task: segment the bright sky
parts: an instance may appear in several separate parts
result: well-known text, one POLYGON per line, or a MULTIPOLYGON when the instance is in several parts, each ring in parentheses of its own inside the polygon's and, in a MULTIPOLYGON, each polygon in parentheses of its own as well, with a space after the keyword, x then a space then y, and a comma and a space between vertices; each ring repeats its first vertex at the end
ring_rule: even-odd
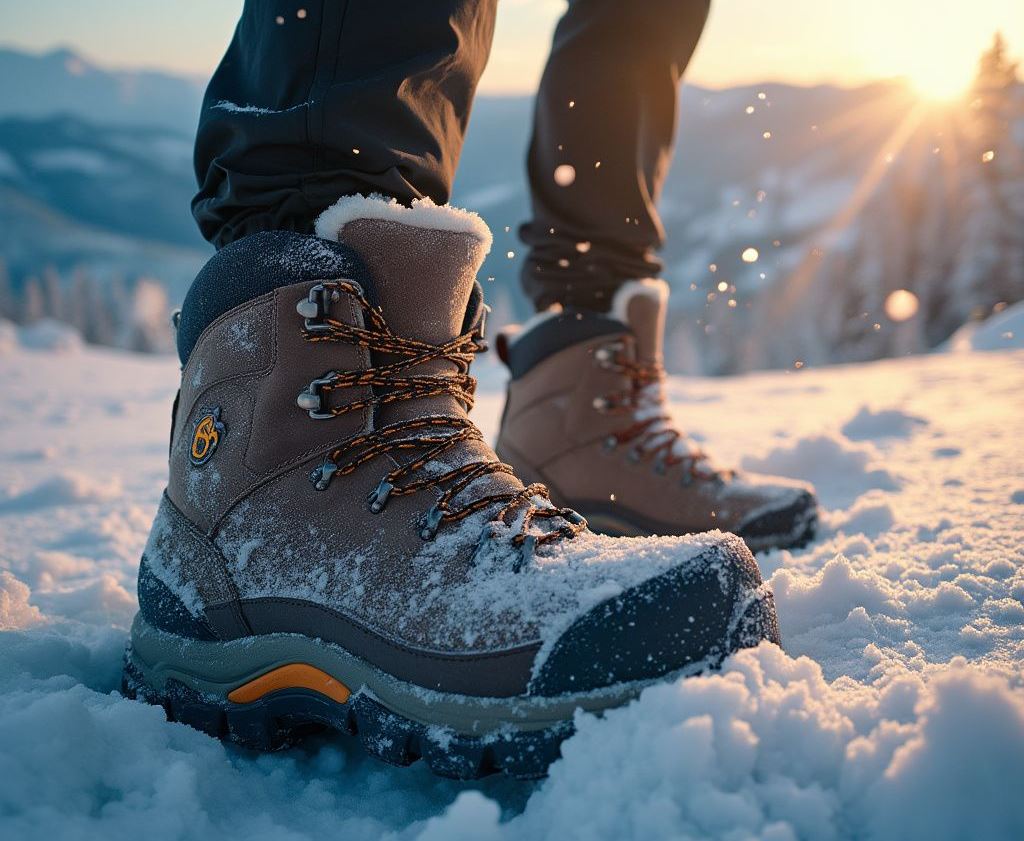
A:
MULTIPOLYGON (((978 55, 999 28, 1008 39, 1014 55, 1024 52, 1024 2, 1017 0, 862 0, 850 3, 815 0, 713 0, 711 17, 689 75, 692 81, 715 87, 763 81, 858 83, 880 77, 907 76, 926 92, 940 93, 964 86, 972 75, 978 55)), ((217 62, 242 4, 240 0, 28 0, 0 0, 0 43, 36 50, 68 45, 105 66, 153 67, 206 76, 217 62)), ((481 90, 493 93, 529 92, 539 77, 553 26, 564 5, 564 0, 501 0, 495 48, 481 90)), ((301 6, 301 0, 281 0, 282 10, 301 6)), ((623 8, 643 0, 622 0, 623 8)))

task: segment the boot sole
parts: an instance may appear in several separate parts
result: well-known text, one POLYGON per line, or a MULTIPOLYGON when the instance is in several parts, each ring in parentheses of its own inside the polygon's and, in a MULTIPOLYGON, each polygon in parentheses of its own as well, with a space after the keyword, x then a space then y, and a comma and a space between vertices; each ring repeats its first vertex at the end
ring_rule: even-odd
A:
MULTIPOLYGON (((337 646, 297 634, 277 634, 224 642, 193 640, 158 630, 137 615, 126 654, 121 690, 126 697, 162 706, 169 720, 262 752, 288 747, 311 733, 332 730, 356 736, 365 752, 390 764, 404 767, 422 758, 434 773, 448 778, 475 779, 501 771, 520 779, 538 779, 559 755, 561 742, 574 732, 573 715, 577 709, 596 713, 628 702, 654 681, 621 684, 595 692, 555 697, 486 698, 434 692, 393 678, 337 646)), ((661 679, 684 676, 718 665, 701 663, 661 679)))

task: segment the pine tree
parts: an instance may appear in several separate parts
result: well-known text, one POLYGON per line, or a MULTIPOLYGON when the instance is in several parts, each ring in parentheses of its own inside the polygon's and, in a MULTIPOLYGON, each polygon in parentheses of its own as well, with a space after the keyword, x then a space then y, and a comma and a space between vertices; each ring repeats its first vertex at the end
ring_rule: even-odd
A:
POLYGON ((964 233, 957 266, 951 278, 951 285, 962 307, 960 320, 986 314, 999 302, 1013 302, 1024 298, 1024 156, 1014 136, 1014 124, 1024 120, 1024 94, 1017 76, 1017 65, 1008 59, 1004 38, 997 32, 990 48, 982 55, 972 90, 971 115, 966 132, 967 158, 963 163, 965 187, 961 199, 965 214, 964 233))
POLYGON ((67 318, 65 311, 65 305, 61 278, 54 266, 46 264, 42 273, 42 289, 44 301, 44 308, 46 317, 59 321, 66 322, 67 318))
POLYGON ((0 258, 0 318, 13 321, 17 319, 19 312, 18 302, 11 283, 10 275, 8 271, 6 262, 0 258))
POLYGON ((1017 82, 1017 71, 1018 63, 1010 61, 1007 55, 1006 43, 1002 33, 997 31, 993 36, 992 45, 982 55, 979 61, 978 71, 973 86, 974 91, 981 92, 988 90, 1004 90, 1017 82))
POLYGON ((46 316, 45 300, 38 277, 30 276, 25 281, 22 296, 19 322, 23 324, 30 324, 40 320, 46 316))

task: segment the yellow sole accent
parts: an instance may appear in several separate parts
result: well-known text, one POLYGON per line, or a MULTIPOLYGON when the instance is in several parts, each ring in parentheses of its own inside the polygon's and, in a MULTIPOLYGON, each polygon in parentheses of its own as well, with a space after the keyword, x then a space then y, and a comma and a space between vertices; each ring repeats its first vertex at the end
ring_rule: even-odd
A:
POLYGON ((311 690, 326 696, 339 703, 346 703, 352 693, 347 686, 325 672, 308 664, 293 663, 279 667, 232 690, 227 696, 230 701, 244 704, 253 702, 274 691, 298 688, 311 690))

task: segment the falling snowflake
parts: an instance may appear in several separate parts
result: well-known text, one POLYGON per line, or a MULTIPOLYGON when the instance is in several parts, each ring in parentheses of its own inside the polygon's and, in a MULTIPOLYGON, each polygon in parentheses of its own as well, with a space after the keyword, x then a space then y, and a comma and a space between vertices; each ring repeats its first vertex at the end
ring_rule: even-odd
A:
POLYGON ((905 289, 899 289, 890 293, 885 300, 884 307, 887 316, 894 322, 901 322, 909 320, 917 313, 919 306, 919 300, 915 294, 905 289))
POLYGON ((576 169, 571 165, 567 164, 563 164, 556 167, 553 177, 556 184, 563 187, 567 187, 574 183, 576 175, 576 169))

